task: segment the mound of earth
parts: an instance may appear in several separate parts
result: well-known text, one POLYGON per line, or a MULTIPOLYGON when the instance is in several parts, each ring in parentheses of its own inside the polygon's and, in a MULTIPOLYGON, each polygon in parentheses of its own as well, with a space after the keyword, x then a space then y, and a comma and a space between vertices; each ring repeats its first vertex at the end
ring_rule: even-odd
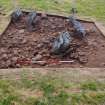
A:
POLYGON ((88 44, 84 43, 84 41, 72 36, 72 41, 70 45, 70 50, 66 51, 66 52, 63 56, 59 55, 55 55, 51 53, 52 45, 56 37, 62 32, 67 31, 75 35, 73 27, 70 24, 68 20, 68 19, 62 17, 52 16, 47 16, 47 18, 40 18, 43 16, 39 15, 37 17, 39 18, 39 22, 35 25, 35 29, 33 32, 29 32, 27 29, 26 25, 27 13, 24 13, 24 15, 20 21, 15 23, 11 23, 8 28, 2 36, 0 40, 0 68, 12 68, 31 67, 76 67, 105 67, 105 40, 103 36, 102 36, 100 32, 93 23, 90 23, 81 21, 81 22, 87 31, 88 29, 88 33, 86 36, 88 40, 88 44))

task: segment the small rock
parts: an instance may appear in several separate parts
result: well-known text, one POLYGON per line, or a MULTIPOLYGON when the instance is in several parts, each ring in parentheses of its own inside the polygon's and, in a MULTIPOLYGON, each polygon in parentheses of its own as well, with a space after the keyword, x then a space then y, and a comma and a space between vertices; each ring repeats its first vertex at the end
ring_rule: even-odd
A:
POLYGON ((7 59, 6 64, 7 67, 11 65, 11 61, 9 59, 8 61, 7 59))
POLYGON ((19 57, 13 57, 12 60, 13 62, 17 62, 18 58, 19 57))
POLYGON ((57 26, 53 25, 52 24, 51 29, 56 29, 56 27, 57 26))
POLYGON ((34 38, 33 41, 36 42, 37 42, 37 39, 34 38))
POLYGON ((66 22, 69 22, 69 19, 66 19, 66 22))
POLYGON ((83 56, 84 57, 79 57, 79 61, 82 65, 83 64, 88 62, 88 58, 83 56))
POLYGON ((19 68, 22 66, 20 64, 16 64, 16 67, 19 68))
POLYGON ((22 50, 18 49, 18 53, 21 53, 21 51, 22 50))
POLYGON ((38 51, 34 51, 34 55, 35 57, 38 53, 38 51))
POLYGON ((31 43, 30 41, 30 46, 36 46, 36 43, 32 41, 31 43))
POLYGON ((105 63, 101 63, 103 64, 101 65, 105 67, 105 63))
POLYGON ((53 63, 48 65, 50 67, 57 66, 59 64, 53 63))
POLYGON ((20 41, 24 39, 23 38, 22 36, 20 37, 21 36, 17 36, 14 38, 13 39, 15 44, 17 42, 14 41, 18 40, 20 41))
POLYGON ((5 53, 6 52, 4 48, 1 48, 0 51, 0 53, 5 53))
POLYGON ((42 55, 38 54, 33 58, 32 57, 32 61, 37 61, 42 59, 42 55))
POLYGON ((17 55, 19 53, 17 52, 19 51, 15 50, 13 51, 14 55, 17 55))
POLYGON ((77 59, 79 58, 77 57, 79 57, 77 53, 71 53, 70 58, 77 59))
POLYGON ((48 44, 50 43, 49 40, 45 40, 41 43, 48 44))
POLYGON ((47 19, 47 14, 46 13, 42 13, 41 15, 42 19, 47 19))
POLYGON ((83 68, 85 66, 81 65, 80 64, 79 68, 83 68))
POLYGON ((20 35, 21 34, 25 32, 25 31, 26 30, 22 29, 20 30, 19 31, 20 35))
POLYGON ((40 62, 36 63, 39 64, 40 66, 44 66, 48 63, 44 62, 40 62))
POLYGON ((48 51, 45 49, 44 49, 40 51, 39 54, 44 54, 48 51))
POLYGON ((50 54, 44 54, 43 57, 45 57, 50 58, 50 54))
POLYGON ((6 64, 6 63, 2 61, 0 64, 0 68, 5 68, 6 64))
POLYGON ((8 57, 11 58, 12 56, 12 54, 8 54, 8 57))
POLYGON ((90 47, 86 46, 83 48, 88 50, 89 48, 90 47))
POLYGON ((57 26, 60 30, 61 27, 62 30, 64 26, 59 25, 57 26))
POLYGON ((77 55, 81 56, 85 56, 85 52, 81 52, 83 51, 77 53, 79 54, 77 55))
POLYGON ((42 48, 43 47, 43 43, 42 45, 41 43, 37 45, 37 48, 42 48))
POLYGON ((2 57, 4 59, 8 59, 8 55, 7 54, 3 54, 2 57))
POLYGON ((13 39, 11 47, 12 46, 14 46, 18 43, 16 39, 13 39))
POLYGON ((26 41, 28 40, 24 39, 23 40, 21 43, 24 44, 28 42, 26 41))
POLYGON ((45 28, 46 27, 50 26, 48 24, 44 24, 45 28))
POLYGON ((102 47, 105 47, 105 45, 102 45, 102 47))

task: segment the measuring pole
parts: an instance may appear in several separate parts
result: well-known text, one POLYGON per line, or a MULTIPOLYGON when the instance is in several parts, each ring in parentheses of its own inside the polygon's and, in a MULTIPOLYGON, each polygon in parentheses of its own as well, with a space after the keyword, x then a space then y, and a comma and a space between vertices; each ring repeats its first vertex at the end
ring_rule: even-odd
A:
POLYGON ((74 18, 77 12, 76 1, 77 0, 72 0, 72 4, 71 2, 72 6, 71 13, 72 11, 72 15, 74 18))
POLYGON ((13 9, 15 10, 18 9, 18 4, 17 0, 11 0, 13 5, 13 9))

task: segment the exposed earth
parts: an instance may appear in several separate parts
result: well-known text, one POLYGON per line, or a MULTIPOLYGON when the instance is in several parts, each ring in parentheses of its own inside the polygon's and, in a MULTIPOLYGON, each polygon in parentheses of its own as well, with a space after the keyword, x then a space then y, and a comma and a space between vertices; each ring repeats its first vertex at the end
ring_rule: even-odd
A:
POLYGON ((44 13, 43 16, 38 16, 38 21, 36 25, 35 26, 35 31, 31 32, 28 32, 26 25, 27 14, 24 14, 24 15, 20 21, 15 23, 15 24, 11 22, 11 23, 6 31, 2 36, 0 39, 0 68, 12 68, 31 67, 75 67, 73 68, 80 67, 95 67, 105 67, 105 39, 100 32, 95 26, 93 23, 90 23, 81 21, 81 22, 86 29, 87 33, 88 44, 84 43, 84 41, 79 39, 79 38, 74 37, 74 30, 67 19, 61 17, 51 16, 46 16, 44 13), (66 56, 60 56, 51 54, 52 45, 54 41, 54 39, 61 33, 59 32, 69 31, 72 35, 72 42, 70 45, 70 51, 66 51, 64 55, 66 56), (40 62, 35 62, 37 61, 42 61, 40 62))

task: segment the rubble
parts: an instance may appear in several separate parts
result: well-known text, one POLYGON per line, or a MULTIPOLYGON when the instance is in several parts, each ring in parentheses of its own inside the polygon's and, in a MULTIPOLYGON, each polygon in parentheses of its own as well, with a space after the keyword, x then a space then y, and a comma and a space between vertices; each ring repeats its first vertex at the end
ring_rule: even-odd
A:
POLYGON ((2 68, 2 69, 6 67, 7 67, 6 64, 7 63, 3 61, 1 62, 0 63, 0 68, 2 68))
POLYGON ((11 64, 11 61, 9 60, 6 61, 6 65, 8 68, 11 64))
POLYGON ((60 17, 51 16, 44 14, 37 14, 36 12, 32 13, 32 12, 28 14, 24 13, 23 16, 20 21, 14 23, 12 22, 6 31, 3 35, 1 39, 0 46, 0 68, 19 68, 24 66, 25 67, 39 67, 43 66, 48 67, 104 67, 105 65, 105 60, 104 51, 105 46, 104 40, 100 34, 101 33, 97 31, 97 27, 94 32, 89 32, 91 31, 90 28, 94 30, 95 25, 88 23, 80 22, 75 19, 76 20, 73 20, 75 27, 70 25, 69 19, 65 19, 60 17), (87 45, 84 44, 83 41, 80 41, 79 38, 75 38, 76 34, 81 39, 85 38, 85 29, 81 29, 84 28, 85 27, 90 30, 87 32, 89 33, 87 36, 89 44, 87 45), (26 25, 30 27, 31 25, 32 31, 27 32, 26 25), (41 21, 37 21, 37 19, 41 19, 41 21), (82 25, 82 23, 84 24, 84 27, 82 25), (104 58, 101 60, 99 59, 104 58), (32 30, 36 29, 35 30, 35 31, 32 30), (95 59, 90 59, 93 58, 95 59))
POLYGON ((78 53, 71 53, 70 56, 70 58, 74 59, 78 59, 79 57, 78 53))
POLYGON ((12 20, 14 23, 18 21, 19 19, 20 21, 20 17, 21 18, 23 13, 22 12, 20 9, 17 9, 12 13, 11 18, 12 16, 12 20))
POLYGON ((19 64, 14 65, 17 67, 15 68, 20 68, 22 66, 19 64))
POLYGON ((27 43, 27 40, 25 39, 23 39, 21 43, 23 44, 27 43))
POLYGON ((23 34, 25 30, 23 29, 22 29, 18 31, 20 32, 18 33, 23 34))
POLYGON ((86 54, 86 52, 80 51, 78 53, 79 56, 85 56, 86 54))
POLYGON ((43 47, 43 43, 38 43, 36 47, 38 49, 42 48, 43 47))
POLYGON ((47 14, 46 13, 42 13, 41 15, 42 19, 47 19, 47 14))
POLYGON ((1 48, 0 51, 0 53, 5 53, 7 51, 3 48, 1 48))
POLYGON ((12 59, 10 59, 14 62, 17 62, 18 58, 19 57, 12 57, 12 59))
POLYGON ((37 62, 38 65, 42 66, 46 66, 47 64, 47 62, 37 62))
POLYGON ((85 29, 80 22, 75 19, 74 17, 70 17, 69 20, 70 22, 73 26, 77 34, 76 34, 79 38, 84 39, 86 38, 86 33, 85 29))
POLYGON ((37 61, 42 59, 42 55, 38 54, 33 58, 32 57, 32 61, 37 61))
POLYGON ((28 31, 34 31, 35 29, 36 23, 38 22, 37 13, 36 12, 32 12, 28 14, 27 21, 27 27, 28 31))
POLYGON ((3 60, 7 60, 8 59, 8 55, 7 54, 3 54, 2 57, 3 60))
POLYGON ((53 44, 52 53, 56 54, 60 54, 66 52, 66 51, 69 47, 70 44, 72 40, 71 35, 70 36, 69 32, 62 32, 55 40, 53 44))
POLYGON ((88 62, 88 58, 85 56, 80 56, 79 59, 78 59, 81 64, 86 64, 88 62))

